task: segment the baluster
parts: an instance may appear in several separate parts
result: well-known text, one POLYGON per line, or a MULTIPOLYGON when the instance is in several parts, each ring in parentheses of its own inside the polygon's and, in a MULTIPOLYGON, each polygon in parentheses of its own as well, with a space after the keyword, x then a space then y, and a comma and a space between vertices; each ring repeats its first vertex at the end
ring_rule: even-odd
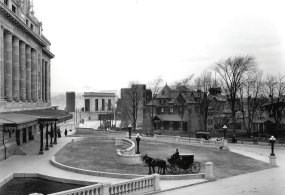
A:
POLYGON ((127 184, 124 184, 123 187, 124 190, 123 191, 125 194, 127 192, 126 188, 127 190, 127 184))
POLYGON ((120 186, 118 184, 117 189, 117 194, 120 194, 120 186))

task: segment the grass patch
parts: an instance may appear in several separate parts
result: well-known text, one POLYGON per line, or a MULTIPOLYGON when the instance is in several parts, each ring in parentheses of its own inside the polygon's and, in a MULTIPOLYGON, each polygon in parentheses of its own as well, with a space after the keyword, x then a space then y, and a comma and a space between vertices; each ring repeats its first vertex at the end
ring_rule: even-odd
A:
MULTIPOLYGON (((194 161, 200 162, 202 166, 200 172, 205 172, 204 162, 214 162, 214 173, 217 178, 223 178, 246 173, 258 171, 268 168, 268 164, 263 162, 228 151, 221 151, 214 148, 210 148, 186 145, 181 145, 169 143, 149 142, 142 140, 140 143, 140 150, 143 155, 147 154, 152 157, 164 159, 166 160, 170 155, 174 153, 176 148, 178 148, 180 153, 194 153, 194 161)), ((63 164, 74 167, 91 170, 116 173, 133 174, 148 174, 148 168, 144 165, 125 165, 119 164, 115 161, 116 153, 116 148, 114 145, 114 140, 100 140, 89 138, 83 140, 69 143, 56 154, 56 161, 63 164)))

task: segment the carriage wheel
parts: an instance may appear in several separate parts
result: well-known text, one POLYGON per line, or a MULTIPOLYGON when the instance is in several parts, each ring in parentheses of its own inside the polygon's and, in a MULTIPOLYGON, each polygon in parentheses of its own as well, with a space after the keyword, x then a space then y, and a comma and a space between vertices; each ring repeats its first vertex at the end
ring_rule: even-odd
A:
POLYGON ((200 170, 200 163, 199 162, 195 162, 191 164, 190 171, 194 174, 198 173, 200 170))
POLYGON ((168 164, 167 163, 166 169, 168 173, 173 173, 173 171, 172 166, 174 165, 168 164))

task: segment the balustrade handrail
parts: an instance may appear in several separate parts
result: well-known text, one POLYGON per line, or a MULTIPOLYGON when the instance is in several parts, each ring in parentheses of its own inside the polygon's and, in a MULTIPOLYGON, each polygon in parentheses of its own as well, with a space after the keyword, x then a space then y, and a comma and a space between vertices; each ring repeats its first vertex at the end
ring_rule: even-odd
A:
POLYGON ((85 192, 93 191, 94 193, 94 190, 98 192, 102 191, 103 184, 101 183, 99 184, 95 184, 91 185, 78 188, 68 190, 54 193, 48 194, 49 195, 72 195, 76 193, 80 193, 78 194, 84 193, 85 195, 85 192))
POLYGON ((85 194, 95 194, 105 195, 126 194, 135 194, 135 192, 140 192, 138 193, 156 191, 160 190, 159 183, 159 177, 158 173, 153 175, 147 176, 130 180, 113 184, 95 184, 87 186, 69 190, 53 193, 47 195, 64 195, 85 194))

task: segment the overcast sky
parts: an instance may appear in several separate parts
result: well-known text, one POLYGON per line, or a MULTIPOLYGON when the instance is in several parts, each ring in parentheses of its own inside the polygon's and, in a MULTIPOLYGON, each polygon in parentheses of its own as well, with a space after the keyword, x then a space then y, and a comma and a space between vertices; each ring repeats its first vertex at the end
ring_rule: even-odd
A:
POLYGON ((278 74, 285 74, 285 26, 284 22, 285 14, 284 9, 285 5, 282 1, 248 0, 233 1, 229 0, 188 0, 184 1, 174 0, 84 0, 77 1, 71 0, 34 0, 34 9, 36 17, 43 22, 43 33, 52 42, 51 51, 55 54, 55 58, 51 61, 52 92, 110 90, 123 88, 128 86, 129 81, 137 81, 141 83, 147 83, 161 75, 165 82, 170 83, 191 74, 198 75, 216 62, 231 56, 248 54, 255 56, 257 64, 265 73, 278 74))

